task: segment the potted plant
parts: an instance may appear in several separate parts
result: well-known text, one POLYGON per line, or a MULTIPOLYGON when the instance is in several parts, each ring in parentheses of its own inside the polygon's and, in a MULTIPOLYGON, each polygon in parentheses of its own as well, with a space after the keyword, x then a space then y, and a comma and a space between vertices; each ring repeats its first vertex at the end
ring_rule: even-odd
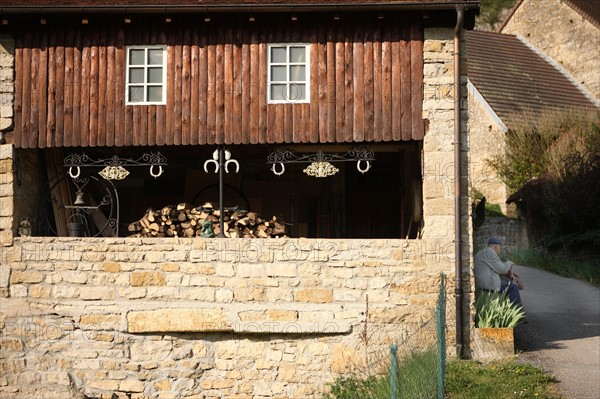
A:
POLYGON ((484 361, 496 360, 514 355, 514 329, 525 316, 524 310, 520 307, 513 305, 505 293, 489 292, 482 292, 477 297, 475 305, 476 316, 475 323, 473 359, 484 361))

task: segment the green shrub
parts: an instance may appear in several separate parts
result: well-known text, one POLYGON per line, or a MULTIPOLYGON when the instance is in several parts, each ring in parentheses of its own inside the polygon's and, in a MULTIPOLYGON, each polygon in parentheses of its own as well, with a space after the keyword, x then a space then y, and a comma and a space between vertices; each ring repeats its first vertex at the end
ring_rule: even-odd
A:
POLYGON ((479 22, 482 24, 489 25, 489 27, 493 27, 500 22, 501 17, 504 10, 508 9, 513 6, 516 0, 481 0, 481 12, 479 18, 479 22))
POLYGON ((514 328, 523 319, 525 314, 522 308, 512 304, 506 293, 487 292, 483 292, 478 295, 475 303, 476 313, 476 326, 480 328, 514 328))
POLYGON ((548 112, 538 117, 531 115, 522 115, 514 120, 511 129, 506 136, 506 152, 487 161, 502 181, 516 194, 512 196, 527 221, 529 232, 536 241, 546 236, 557 236, 583 233, 600 229, 600 214, 597 210, 600 196, 600 112, 578 112, 571 110, 563 112, 548 112))

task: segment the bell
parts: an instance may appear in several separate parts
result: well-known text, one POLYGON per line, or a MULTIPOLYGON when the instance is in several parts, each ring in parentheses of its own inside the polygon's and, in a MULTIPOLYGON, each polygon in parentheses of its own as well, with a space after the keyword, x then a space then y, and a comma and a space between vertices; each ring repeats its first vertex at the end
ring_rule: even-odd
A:
POLYGON ((84 193, 82 192, 78 192, 75 200, 74 205, 78 205, 82 206, 86 205, 84 198, 83 199, 84 193))

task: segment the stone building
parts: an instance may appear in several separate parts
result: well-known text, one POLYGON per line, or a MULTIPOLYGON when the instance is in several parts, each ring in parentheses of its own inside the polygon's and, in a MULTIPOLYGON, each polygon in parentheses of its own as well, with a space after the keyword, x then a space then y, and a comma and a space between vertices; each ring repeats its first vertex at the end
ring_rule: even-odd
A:
POLYGON ((560 67, 564 68, 565 74, 584 87, 587 93, 594 97, 596 101, 600 101, 600 8, 597 1, 583 0, 519 0, 505 22, 500 28, 499 32, 516 35, 557 63, 560 67))
POLYGON ((472 187, 484 195, 489 203, 499 204, 504 212, 508 211, 505 201, 511 194, 486 161, 504 152, 505 133, 523 118, 537 118, 546 111, 576 109, 597 109, 600 105, 586 90, 583 86, 576 82, 555 62, 533 47, 521 36, 479 31, 470 31, 467 35, 467 48, 469 112, 469 151, 471 159, 471 167, 470 174, 472 187))
POLYGON ((0 395, 4 398, 218 398, 321 397, 335 376, 369 367, 374 355, 431 319, 442 273, 448 276, 448 340, 449 353, 469 356, 471 328, 471 234, 468 192, 467 81, 461 55, 465 52, 463 30, 472 28, 478 0, 370 1, 203 1, 54 1, 3 1, 0 27, 3 143, 0 148, 0 395), (148 208, 188 202, 198 210, 205 200, 289 221, 287 238, 270 239, 167 236, 167 219, 155 224, 154 237, 129 236, 128 226, 143 216, 148 208), (220 167, 221 177, 202 169, 213 161, 214 150, 220 167), (358 146, 367 147, 367 158, 357 158, 358 146), (239 164, 237 175, 228 162, 239 164))

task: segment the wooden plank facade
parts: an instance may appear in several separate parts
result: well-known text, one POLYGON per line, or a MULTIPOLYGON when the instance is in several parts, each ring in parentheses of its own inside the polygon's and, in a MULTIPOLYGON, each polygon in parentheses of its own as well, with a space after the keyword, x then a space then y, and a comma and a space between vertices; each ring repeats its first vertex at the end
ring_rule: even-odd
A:
POLYGON ((421 140, 424 134, 422 114, 423 92, 423 32, 421 14, 395 14, 386 14, 383 20, 374 13, 337 19, 331 15, 307 16, 293 22, 289 18, 260 16, 253 23, 245 16, 221 16, 208 22, 203 19, 155 23, 133 22, 70 24, 50 23, 15 34, 15 146, 22 148, 231 144, 369 142, 421 140), (310 43, 310 103, 267 104, 267 47, 268 43, 310 43), (127 45, 167 45, 167 105, 125 105, 125 54, 127 45))

